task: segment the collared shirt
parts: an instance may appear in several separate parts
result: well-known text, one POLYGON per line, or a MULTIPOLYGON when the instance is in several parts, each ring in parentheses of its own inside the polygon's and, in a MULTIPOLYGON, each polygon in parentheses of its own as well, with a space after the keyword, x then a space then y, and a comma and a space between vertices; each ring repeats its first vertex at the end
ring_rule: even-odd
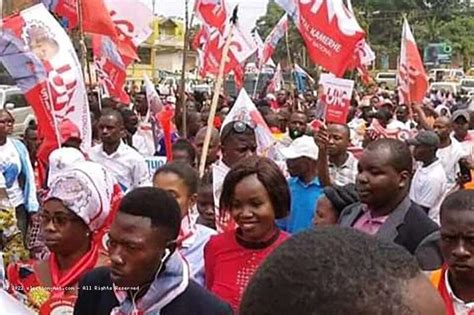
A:
POLYGON ((365 206, 363 206, 364 213, 355 223, 353 227, 355 228, 355 229, 370 235, 375 235, 386 221, 388 219, 389 215, 378 217, 373 217, 370 210, 365 206))
POLYGON ((346 161, 341 166, 337 166, 329 161, 329 173, 331 181, 334 185, 344 186, 348 184, 354 184, 356 180, 356 177, 358 173, 357 164, 358 166, 358 161, 352 153, 348 152, 348 157, 346 161))
POLYGON ((317 176, 313 181, 308 184, 306 184, 297 177, 289 178, 289 184, 291 196, 291 209, 289 217, 287 218, 286 227, 282 226, 284 224, 280 221, 278 225, 291 234, 311 228, 315 211, 315 207, 318 200, 323 193, 323 188, 317 176))
POLYGON ((143 156, 141 155, 134 149, 122 142, 121 143, 116 151, 109 156, 103 149, 103 143, 92 148, 89 155, 91 161, 95 162, 100 164, 113 174, 124 192, 126 192, 139 187, 150 185, 150 176, 146 162, 143 156))
POLYGON ((471 314, 474 310, 474 302, 466 303, 455 295, 452 289, 449 281, 448 272, 447 273, 446 271, 444 280, 445 282, 447 291, 453 302, 453 304, 455 315, 467 315, 471 314))

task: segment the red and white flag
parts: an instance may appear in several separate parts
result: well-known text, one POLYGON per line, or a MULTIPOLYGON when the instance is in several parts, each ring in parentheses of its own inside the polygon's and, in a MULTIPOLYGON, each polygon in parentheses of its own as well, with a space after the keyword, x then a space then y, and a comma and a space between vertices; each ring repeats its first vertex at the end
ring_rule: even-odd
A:
MULTIPOLYGON (((83 30, 88 33, 105 35, 115 39, 117 35, 116 31, 103 0, 81 0, 81 5, 83 20, 83 30)), ((43 4, 52 12, 64 18, 68 21, 68 29, 70 30, 78 27, 79 22, 78 1, 76 0, 42 0, 43 4)))
POLYGON ((413 103, 418 103, 422 102, 428 89, 428 81, 421 57, 416 44, 415 39, 411 31, 407 20, 404 19, 401 44, 401 51, 399 69, 399 77, 400 91, 399 89, 400 104, 410 105, 413 103))
POLYGON ((226 125, 235 121, 242 121, 246 123, 250 126, 255 126, 255 131, 258 149, 257 147, 258 155, 269 157, 270 151, 274 144, 275 140, 270 130, 263 117, 247 93, 245 89, 242 89, 234 105, 224 120, 221 131, 226 125))
POLYGON ((278 64, 273 77, 267 89, 267 93, 275 93, 281 90, 282 90, 283 86, 284 80, 280 63, 278 64))
MULTIPOLYGON (((372 79, 368 70, 368 66, 372 64, 375 61, 376 57, 375 53, 367 42, 365 38, 363 38, 357 43, 351 62, 348 67, 349 70, 357 69, 362 81, 365 85, 369 85, 372 79)), ((351 0, 347 0, 347 8, 353 15, 354 13, 352 5, 351 0)))
POLYGON ((341 0, 275 0, 292 18, 305 42, 311 59, 339 77, 343 75, 351 61, 357 43, 364 37, 365 33, 359 25, 355 17, 341 0))
POLYGON ((216 28, 222 32, 224 30, 227 18, 227 12, 224 0, 197 0, 195 6, 195 10, 194 10, 203 23, 207 24, 208 26, 216 28))
POLYGON ((139 60, 137 52, 138 46, 149 38, 153 31, 152 27, 154 15, 151 9, 141 1, 133 0, 106 0, 105 2, 118 36, 117 43, 118 49, 123 58, 126 65, 128 66, 132 60, 139 60))
MULTIPOLYGON (((227 74, 233 71, 237 75, 241 77, 243 72, 242 64, 253 54, 254 54, 257 48, 250 34, 243 30, 237 26, 234 29, 228 55, 226 59, 226 63, 224 73, 227 74)), ((225 42, 225 37, 221 35, 221 33, 213 29, 202 49, 203 49, 201 70, 200 72, 202 76, 210 74, 213 75, 218 75, 220 62, 222 59, 223 50, 225 42)))
POLYGON ((210 35, 209 31, 209 27, 205 25, 201 25, 199 29, 195 35, 192 44, 192 48, 195 50, 202 50, 202 48, 209 39, 210 35))
POLYGON ((284 36, 288 29, 289 24, 288 23, 288 16, 286 13, 267 37, 265 41, 261 58, 261 64, 266 64, 273 54, 280 40, 284 36))
POLYGON ((123 104, 129 104, 130 100, 129 95, 125 92, 124 87, 127 75, 126 71, 126 67, 122 58, 118 51, 116 46, 109 37, 98 35, 92 35, 92 43, 94 58, 94 63, 99 82, 106 93, 108 95, 116 99, 123 104))
POLYGON ((78 26, 78 8, 77 1, 59 0, 42 0, 43 4, 52 12, 53 12, 57 15, 66 19, 68 23, 68 29, 70 30, 78 26))
MULTIPOLYGON (((64 120, 68 120, 76 124, 81 133, 82 143, 82 149, 87 150, 91 147, 92 134, 88 102, 87 94, 80 63, 69 37, 61 26, 42 4, 38 4, 23 11, 19 14, 4 20, 3 28, 12 32, 18 39, 22 40, 27 50, 35 55, 40 61, 46 74, 47 81, 39 84, 43 87, 34 89, 37 93, 27 94, 27 99, 32 101, 32 106, 43 106, 47 104, 43 102, 38 103, 38 99, 49 98, 49 109, 53 115, 53 119, 57 127, 64 120)), ((38 109, 39 113, 45 109, 38 109)), ((42 121, 40 116, 37 121, 42 121)))
POLYGON ((91 148, 92 132, 87 94, 79 61, 69 37, 61 26, 41 3, 3 20, 3 30, 0 42, 0 59, 23 93, 34 111, 38 121, 39 136, 43 139, 37 154, 40 165, 39 172, 40 182, 44 181, 46 177, 46 167, 50 153, 59 146, 60 137, 58 128, 63 121, 68 121, 76 125, 80 132, 82 140, 82 149, 86 152, 91 148))

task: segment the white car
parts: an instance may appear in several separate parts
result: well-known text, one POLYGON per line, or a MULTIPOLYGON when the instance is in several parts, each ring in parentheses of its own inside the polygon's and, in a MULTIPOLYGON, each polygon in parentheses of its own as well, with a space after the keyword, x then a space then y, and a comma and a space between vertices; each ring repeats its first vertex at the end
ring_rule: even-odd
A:
POLYGON ((436 83, 432 83, 430 87, 430 91, 441 91, 450 92, 454 95, 458 95, 460 92, 460 85, 456 83, 450 82, 434 82, 436 83))
POLYGON ((466 78, 461 80, 461 93, 463 94, 467 94, 474 91, 474 79, 470 78, 466 78))
POLYGON ((375 80, 378 84, 385 83, 388 88, 393 89, 397 86, 397 73, 391 72, 381 72, 377 74, 375 80))
POLYGON ((26 100, 22 92, 18 87, 14 86, 0 85, 0 109, 5 109, 9 111, 13 116, 15 120, 13 131, 13 135, 18 136, 22 136, 27 127, 36 122, 36 119, 33 111, 31 107, 26 100))
POLYGON ((464 73, 463 69, 431 69, 429 72, 429 77, 431 82, 451 81, 455 81, 458 82, 465 77, 465 73, 464 73))

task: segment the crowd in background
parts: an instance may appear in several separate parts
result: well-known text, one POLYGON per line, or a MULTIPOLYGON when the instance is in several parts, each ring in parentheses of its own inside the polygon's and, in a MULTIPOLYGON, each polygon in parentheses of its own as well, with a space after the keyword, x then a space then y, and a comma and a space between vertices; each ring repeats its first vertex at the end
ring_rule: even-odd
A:
POLYGON ((48 157, 48 178, 43 182, 36 180, 38 136, 34 125, 27 129, 21 142, 11 136, 14 117, 5 110, 0 110, 0 204, 7 210, 1 212, 4 290, 29 307, 42 312, 55 301, 75 305, 75 314, 155 314, 231 314, 237 312, 244 314, 442 314, 468 314, 474 309, 474 251, 472 237, 474 230, 474 187, 471 171, 474 167, 472 114, 465 100, 441 91, 430 91, 422 104, 399 104, 397 93, 383 86, 372 85, 354 92, 346 125, 325 123, 326 106, 318 86, 303 93, 285 91, 254 97, 253 101, 274 138, 276 154, 272 159, 257 155, 259 142, 254 118, 235 119, 223 125, 236 100, 223 93, 219 95, 217 113, 212 126, 208 126, 211 96, 204 93, 187 94, 184 102, 174 97, 162 98, 163 105, 174 112, 171 155, 163 138, 149 138, 148 103, 145 91, 133 91, 131 104, 121 104, 109 98, 99 100, 91 92, 90 99, 94 147, 88 152, 82 152, 80 131, 66 122, 58 126, 62 145, 48 157), (151 175, 145 158, 152 156, 173 157, 151 175), (204 175, 199 177, 198 170, 208 127, 211 134, 204 175), (183 110, 181 103, 186 107, 186 134, 182 133, 183 110), (420 270, 430 272, 432 285, 420 270))

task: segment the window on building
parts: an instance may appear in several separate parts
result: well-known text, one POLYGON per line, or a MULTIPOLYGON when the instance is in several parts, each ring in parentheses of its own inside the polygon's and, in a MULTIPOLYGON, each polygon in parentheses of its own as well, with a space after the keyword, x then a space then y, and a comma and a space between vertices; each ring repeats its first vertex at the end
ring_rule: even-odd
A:
POLYGON ((140 59, 140 63, 143 64, 151 64, 151 48, 145 47, 139 47, 138 50, 138 55, 140 59))

